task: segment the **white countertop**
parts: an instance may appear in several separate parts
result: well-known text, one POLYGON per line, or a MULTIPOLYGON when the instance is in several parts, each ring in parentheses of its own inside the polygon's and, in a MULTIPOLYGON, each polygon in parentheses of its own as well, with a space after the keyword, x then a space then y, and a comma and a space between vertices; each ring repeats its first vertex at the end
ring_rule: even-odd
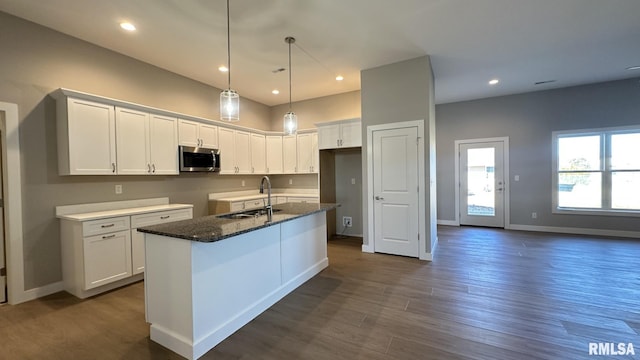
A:
POLYGON ((163 204, 161 205, 157 205, 137 207, 117 209, 82 213, 68 214, 61 214, 57 215, 57 218, 75 221, 84 221, 91 220, 114 217, 149 213, 162 211, 184 209, 189 208, 193 208, 193 204, 163 204))

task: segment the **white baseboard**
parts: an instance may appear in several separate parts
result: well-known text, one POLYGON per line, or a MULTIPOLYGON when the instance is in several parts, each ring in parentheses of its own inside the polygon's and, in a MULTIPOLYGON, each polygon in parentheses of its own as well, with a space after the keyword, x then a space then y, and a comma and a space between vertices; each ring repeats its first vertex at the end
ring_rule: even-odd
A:
POLYGON ((452 226, 460 226, 460 225, 457 221, 453 220, 437 220, 437 224, 439 225, 452 226))
POLYGON ((374 253, 373 248, 373 246, 367 244, 363 244, 362 247, 362 252, 370 253, 374 253))
POLYGON ((603 229, 576 228, 568 227, 537 226, 530 225, 509 224, 509 229, 512 230, 528 231, 541 232, 562 233, 566 234, 589 235, 618 237, 635 238, 640 238, 640 232, 636 231, 611 230, 603 229))
POLYGON ((59 292, 64 290, 64 283, 61 281, 54 283, 50 284, 40 287, 27 290, 24 291, 15 302, 12 302, 13 305, 20 303, 29 301, 55 293, 59 292))

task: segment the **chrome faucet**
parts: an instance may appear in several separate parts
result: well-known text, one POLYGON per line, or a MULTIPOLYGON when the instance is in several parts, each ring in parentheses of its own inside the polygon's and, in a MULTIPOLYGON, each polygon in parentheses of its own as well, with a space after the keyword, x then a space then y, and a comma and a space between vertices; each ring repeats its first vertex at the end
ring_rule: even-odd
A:
POLYGON ((267 214, 268 218, 267 221, 270 222, 272 221, 273 209, 272 210, 271 195, 271 185, 270 180, 268 176, 263 176, 261 180, 261 182, 259 192, 264 195, 264 184, 265 180, 266 180, 268 187, 267 204, 265 208, 267 210, 267 214))

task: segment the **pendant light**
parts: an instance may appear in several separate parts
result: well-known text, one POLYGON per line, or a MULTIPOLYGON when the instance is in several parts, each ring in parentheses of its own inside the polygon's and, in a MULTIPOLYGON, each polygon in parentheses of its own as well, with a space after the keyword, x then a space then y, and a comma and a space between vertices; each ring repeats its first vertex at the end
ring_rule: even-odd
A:
POLYGON ((286 37, 284 42, 288 43, 289 49, 289 106, 289 110, 284 116, 284 134, 291 135, 296 134, 298 126, 297 118, 296 114, 292 111, 291 106, 292 101, 291 98, 291 45, 295 42, 295 38, 291 37, 286 37))
POLYGON ((227 0, 227 51, 228 59, 227 57, 228 88, 222 91, 220 95, 220 118, 224 121, 234 122, 239 121, 239 96, 237 92, 231 89, 231 77, 230 54, 230 31, 229 0, 227 0))

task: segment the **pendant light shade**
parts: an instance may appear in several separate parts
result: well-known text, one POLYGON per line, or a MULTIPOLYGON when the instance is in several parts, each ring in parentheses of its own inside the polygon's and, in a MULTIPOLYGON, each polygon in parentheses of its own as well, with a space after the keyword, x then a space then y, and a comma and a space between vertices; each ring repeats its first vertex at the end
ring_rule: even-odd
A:
POLYGON ((295 38, 291 37, 286 37, 284 42, 288 43, 289 51, 289 104, 289 110, 284 116, 284 132, 288 135, 292 135, 297 133, 298 123, 296 114, 292 111, 291 106, 292 101, 291 100, 291 44, 295 43, 295 38))
POLYGON ((239 97, 238 93, 234 90, 230 89, 226 89, 221 92, 220 97, 220 116, 221 120, 226 121, 232 122, 239 121, 239 97))
POLYGON ((284 131, 287 135, 291 135, 296 134, 298 125, 297 119, 297 115, 294 112, 290 111, 284 115, 284 131))
POLYGON ((237 92, 231 89, 231 77, 230 54, 230 41, 229 0, 227 0, 227 51, 228 59, 227 57, 228 88, 220 93, 220 120, 232 122, 239 121, 239 96, 237 92))

